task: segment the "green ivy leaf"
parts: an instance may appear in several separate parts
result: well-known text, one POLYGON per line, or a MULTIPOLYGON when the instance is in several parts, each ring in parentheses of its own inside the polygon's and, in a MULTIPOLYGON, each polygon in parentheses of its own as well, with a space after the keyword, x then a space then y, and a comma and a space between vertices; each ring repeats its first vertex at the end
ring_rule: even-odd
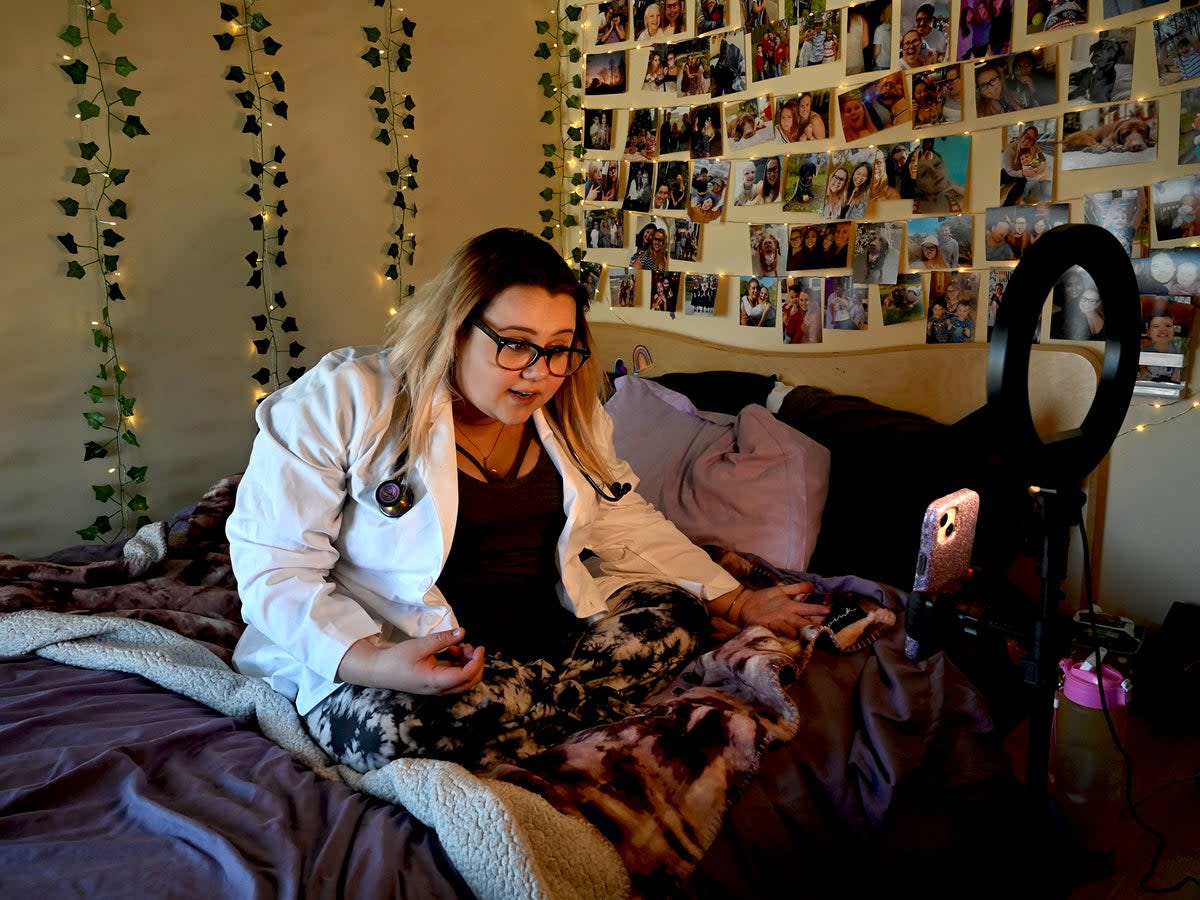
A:
POLYGON ((233 35, 226 33, 219 34, 214 34, 213 36, 218 45, 220 50, 227 51, 231 49, 235 40, 233 35))
POLYGON ((542 20, 535 20, 535 25, 538 35, 546 34, 549 32, 551 27, 549 22, 542 20))
POLYGON ((577 95, 571 95, 566 98, 565 104, 568 108, 577 109, 581 108, 581 98, 577 95))
POLYGON ((555 121, 554 110, 548 110, 541 115, 540 121, 545 124, 551 124, 555 121))
POLYGON ((578 192, 571 192, 568 198, 568 202, 572 205, 577 205, 581 203, 583 198, 578 192))
POLYGON ((66 274, 70 277, 78 279, 84 278, 86 273, 82 265, 73 260, 68 263, 66 274))
POLYGON ((379 67, 382 63, 382 56, 379 49, 372 47, 366 52, 360 58, 367 62, 373 67, 379 67))
POLYGON ((374 139, 387 147, 391 142, 391 136, 389 130, 385 128, 380 130, 374 139))
POLYGON ((403 104, 407 110, 412 111, 415 107, 415 101, 411 95, 406 95, 404 99, 403 104))
POLYGON ((561 42, 566 46, 572 45, 578 37, 578 33, 571 31, 565 30, 561 33, 560 38, 561 42))
POLYGON ((376 86, 369 96, 369 98, 373 103, 381 104, 385 102, 387 98, 386 93, 382 87, 376 86))
POLYGON ((569 5, 564 11, 568 20, 573 21, 571 22, 578 21, 582 11, 582 7, 573 5, 569 5))
POLYGON ((90 428, 94 430, 99 430, 105 426, 106 417, 104 413, 96 412, 85 412, 83 415, 90 428))
POLYGON ((555 87, 551 85, 547 85, 543 87, 543 95, 548 98, 553 96, 556 91, 555 87))
POLYGON ((95 498, 98 502, 108 502, 116 493, 115 488, 111 485, 91 485, 94 494, 95 498))
POLYGON ((125 239, 114 230, 110 228, 106 228, 101 234, 102 240, 106 247, 114 247, 125 239))
POLYGON ((277 54, 283 45, 272 38, 268 37, 263 40, 262 49, 265 54, 269 56, 273 56, 277 54))
POLYGON ((133 415, 136 402, 136 398, 124 396, 118 397, 118 406, 123 416, 127 418, 133 415))
POLYGON ((71 45, 75 47, 81 46, 83 39, 81 30, 76 25, 70 25, 65 28, 63 32, 60 33, 59 38, 71 45))
POLYGON ((129 169, 112 168, 108 172, 109 180, 114 185, 120 185, 125 181, 130 171, 129 169))
POLYGON ((546 186, 538 195, 545 201, 549 202, 554 197, 554 192, 552 188, 546 186))
POLYGON ((406 180, 407 188, 414 190, 418 188, 418 183, 414 176, 409 175, 406 180))
POLYGON ((89 120, 98 117, 101 113, 100 107, 96 104, 89 101, 85 100, 79 102, 77 105, 82 120, 89 120))
POLYGON ((577 218, 573 215, 567 214, 569 215, 564 216, 562 223, 564 227, 572 227, 577 226, 578 222, 577 218))
POLYGON ((118 301, 126 299, 118 283, 114 282, 108 285, 107 294, 109 300, 118 301))
POLYGON ((567 54, 570 62, 575 63, 579 62, 583 55, 581 50, 577 47, 572 47, 567 54))
POLYGON ((363 29, 367 40, 371 43, 378 43, 382 33, 380 29, 376 27, 364 26, 363 29))
POLYGON ((122 384, 127 377, 128 373, 124 368, 119 365, 114 365, 112 373, 113 380, 119 385, 122 384))
POLYGON ((554 231, 553 227, 547 226, 540 231, 540 236, 546 240, 552 240, 554 236, 554 231))
POLYGON ((96 377, 102 382, 107 383, 109 379, 107 365, 102 363, 98 367, 98 372, 96 377))
POLYGON ((70 78, 73 84, 77 85, 81 85, 86 83, 88 67, 85 63, 78 59, 69 64, 59 66, 70 78))
POLYGON ((104 392, 99 386, 93 385, 85 394, 94 403, 100 402, 104 397, 104 392))
POLYGON ((134 483, 140 484, 144 483, 148 470, 148 466, 130 466, 126 473, 128 479, 134 483))
POLYGON ((140 446, 135 432, 131 430, 127 430, 122 433, 121 438, 125 443, 134 446, 140 446))
POLYGON ((242 83, 247 79, 243 69, 239 66, 234 65, 229 68, 225 79, 237 83, 242 83))
POLYGON ((86 167, 77 167, 74 171, 71 182, 83 186, 90 184, 91 180, 91 175, 89 171, 86 167))
POLYGON ((578 263, 585 257, 586 253, 585 251, 578 247, 572 247, 571 254, 573 260, 578 263))
POLYGON ((132 63, 126 56, 118 56, 114 61, 114 68, 117 73, 123 77, 125 77, 137 70, 137 66, 132 63))
POLYGON ((123 105, 128 106, 134 106, 141 92, 127 87, 122 87, 116 92, 123 105))
POLYGON ((248 26, 256 32, 260 32, 271 26, 270 23, 261 13, 254 12, 248 21, 248 26))
POLYGON ((112 0, 99 0, 99 5, 107 10, 112 10, 112 0))
POLYGON ((389 110, 385 107, 375 107, 373 111, 379 123, 386 123, 389 116, 389 110))
POLYGON ((115 272, 118 266, 119 256, 111 254, 104 254, 101 258, 104 271, 110 273, 115 272))
POLYGON ((401 119, 401 127, 405 129, 413 129, 415 125, 415 119, 413 115, 407 115, 401 119))
POLYGON ((99 145, 94 142, 91 141, 79 144, 79 152, 82 159, 90 160, 97 156, 100 151, 99 145))
POLYGON ((109 214, 116 218, 127 218, 127 206, 124 200, 118 199, 112 202, 108 208, 109 214))
POLYGON ((575 185, 579 185, 584 184, 585 178, 582 172, 574 172, 571 177, 571 184, 575 185))
POLYGON ((74 198, 63 198, 57 201, 62 208, 65 214, 69 216, 77 216, 81 205, 74 198))
POLYGON ((546 143, 542 145, 544 157, 554 157, 558 151, 558 147, 554 144, 546 143))
POLYGON ((115 35, 120 31, 123 26, 119 19, 115 13, 110 13, 106 21, 106 26, 111 34, 115 35))
POLYGON ((230 3, 222 2, 219 4, 220 12, 220 16, 222 20, 227 22, 236 20, 239 13, 238 7, 230 3))
POLYGON ((575 73, 571 80, 571 85, 574 89, 578 90, 582 90, 583 86, 583 80, 581 74, 575 73))
POLYGON ((143 126, 139 116, 131 115, 126 118, 125 123, 122 128, 122 132, 132 139, 139 135, 149 135, 148 130, 143 126))
POLYGON ((93 341, 95 346, 102 351, 107 351, 109 344, 109 339, 106 332, 104 330, 97 328, 93 328, 93 341))
POLYGON ((88 441, 85 445, 85 452, 84 461, 96 458, 103 458, 108 455, 108 451, 106 447, 94 441, 88 441))
POLYGON ((551 50, 549 45, 545 42, 540 42, 534 54, 536 57, 544 60, 551 58, 551 50))
POLYGON ((538 170, 541 174, 547 177, 553 177, 556 173, 556 169, 553 163, 548 161, 538 170))
POLYGON ((554 213, 552 209, 543 209, 539 211, 539 216, 543 222, 549 222, 553 219, 554 213))
POLYGON ((133 511, 141 511, 149 509, 147 499, 142 495, 138 494, 131 498, 126 504, 129 509, 133 511))
POLYGON ((402 30, 406 37, 412 38, 414 34, 416 25, 414 22, 405 17, 402 21, 402 30))
POLYGON ((582 158, 584 154, 584 148, 582 144, 576 144, 572 149, 572 155, 576 158, 582 158))
POLYGON ((57 239, 69 253, 74 254, 78 253, 78 246, 72 234, 70 233, 66 233, 57 236, 57 239))
POLYGON ((93 541, 97 539, 99 535, 98 529, 93 525, 86 528, 77 530, 75 533, 84 541, 93 541))
POLYGON ((576 126, 572 126, 567 129, 567 135, 569 140, 577 142, 582 139, 582 129, 576 126))
POLYGON ((537 83, 544 87, 553 85, 553 79, 549 72, 543 72, 537 83))

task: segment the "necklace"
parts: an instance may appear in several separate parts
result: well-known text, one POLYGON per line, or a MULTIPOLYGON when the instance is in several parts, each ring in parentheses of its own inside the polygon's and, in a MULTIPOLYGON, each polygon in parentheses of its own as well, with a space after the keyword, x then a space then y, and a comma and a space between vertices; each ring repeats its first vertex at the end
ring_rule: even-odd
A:
POLYGON ((498 430, 490 448, 485 454, 481 447, 463 430, 459 427, 458 432, 471 446, 476 452, 481 454, 480 459, 483 468, 488 472, 494 475, 499 475, 499 471, 490 464, 491 458, 495 453, 501 438, 504 433, 506 426, 502 424, 498 430))

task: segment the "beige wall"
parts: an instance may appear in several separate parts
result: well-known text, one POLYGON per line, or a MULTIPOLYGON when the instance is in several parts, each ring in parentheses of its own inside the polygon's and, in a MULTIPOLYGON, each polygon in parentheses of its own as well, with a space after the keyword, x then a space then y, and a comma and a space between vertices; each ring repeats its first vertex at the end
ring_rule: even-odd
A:
MULTIPOLYGON (((140 66, 129 84, 143 92, 136 110, 152 134, 131 142, 117 135, 116 160, 133 171, 122 194, 130 206, 121 265, 126 300, 113 308, 130 393, 138 398, 140 449, 131 462, 150 466, 147 488, 155 517, 166 517, 222 475, 241 469, 253 435, 253 371, 261 364, 249 347, 258 295, 244 286, 248 271, 241 257, 254 246, 245 159, 253 152, 223 72, 232 58, 219 52, 211 35, 223 29, 215 5, 173 3, 169 14, 145 0, 120 0, 115 8, 126 26, 110 44, 140 66)), ((89 337, 97 307, 94 287, 62 276, 67 258, 53 236, 76 228, 54 201, 69 194, 79 130, 70 117, 75 91, 57 67, 69 6, 26 3, 10 9, 0 66, 6 97, 0 156, 8 213, 0 224, 7 263, 0 304, 7 327, 5 421, 0 438, 0 551, 23 556, 64 547, 99 511, 88 485, 106 480, 94 464, 82 464, 85 397, 100 358, 89 337)), ((367 47, 361 26, 381 24, 374 6, 260 3, 283 49, 274 61, 286 78, 289 117, 268 132, 287 152, 288 266, 273 276, 298 320, 307 365, 331 347, 376 341, 394 294, 379 276, 391 218, 385 151, 372 138, 376 125, 365 98, 378 74, 358 58, 367 47)), ((416 0, 405 7, 416 26, 413 67, 404 78, 417 103, 410 151, 420 159, 415 280, 426 278, 463 237, 499 223, 539 229, 541 145, 551 131, 537 122, 543 108, 533 19, 547 16, 546 5, 523 2, 455 5, 416 0)), ((1200 412, 1118 440, 1112 453, 1098 595, 1106 609, 1160 622, 1173 600, 1191 601, 1198 570, 1193 510, 1200 501, 1193 448, 1200 437, 1200 412)), ((1172 161, 1177 96, 1156 86, 1148 19, 1140 24, 1135 96, 1163 95, 1158 113, 1166 128, 1159 164, 1070 173, 1060 181, 1060 200, 1103 187, 1143 184, 1184 171, 1172 161)), ((729 303, 712 320, 664 319, 642 306, 618 317, 748 347, 778 347, 773 337, 739 329, 729 303)), ((999 131, 966 123, 975 136, 971 205, 977 214, 994 203, 999 131)), ((748 218, 713 228, 697 271, 739 272, 748 218)), ((821 349, 836 350, 920 340, 920 328, 885 332, 877 324, 863 334, 834 335, 821 349)), ((779 90, 832 85, 825 66, 789 75, 779 90)), ((1159 421, 1175 410, 1152 410, 1136 400, 1128 424, 1159 421)), ((627 254, 612 250, 589 258, 623 265, 627 254)), ((593 314, 602 321, 619 318, 601 302, 593 314)), ((1176 9, 1173 2, 1153 8, 1154 15, 1176 9)), ((871 217, 902 217, 884 207, 871 217)))

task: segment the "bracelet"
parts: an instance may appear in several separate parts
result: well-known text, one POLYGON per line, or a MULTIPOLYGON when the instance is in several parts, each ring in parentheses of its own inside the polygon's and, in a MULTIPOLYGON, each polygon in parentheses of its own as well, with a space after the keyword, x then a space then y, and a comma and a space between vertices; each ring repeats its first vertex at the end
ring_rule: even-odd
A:
POLYGON ((747 589, 742 588, 736 597, 731 601, 730 606, 724 616, 726 618, 735 625, 742 625, 740 617, 741 611, 750 593, 747 589))

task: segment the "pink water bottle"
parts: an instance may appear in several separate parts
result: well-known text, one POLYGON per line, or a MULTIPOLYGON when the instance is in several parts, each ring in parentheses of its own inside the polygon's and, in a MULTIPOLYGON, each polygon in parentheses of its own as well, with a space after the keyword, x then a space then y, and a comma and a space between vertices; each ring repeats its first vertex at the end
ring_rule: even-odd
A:
POLYGON ((1128 678, 1109 665, 1100 665, 1098 676, 1092 653, 1087 660, 1062 659, 1058 662, 1063 676, 1056 698, 1052 744, 1051 789, 1066 819, 1073 828, 1082 848, 1089 853, 1104 854, 1116 850, 1118 820, 1124 794, 1124 761, 1112 738, 1102 705, 1101 690, 1117 736, 1124 742, 1127 720, 1128 678))

